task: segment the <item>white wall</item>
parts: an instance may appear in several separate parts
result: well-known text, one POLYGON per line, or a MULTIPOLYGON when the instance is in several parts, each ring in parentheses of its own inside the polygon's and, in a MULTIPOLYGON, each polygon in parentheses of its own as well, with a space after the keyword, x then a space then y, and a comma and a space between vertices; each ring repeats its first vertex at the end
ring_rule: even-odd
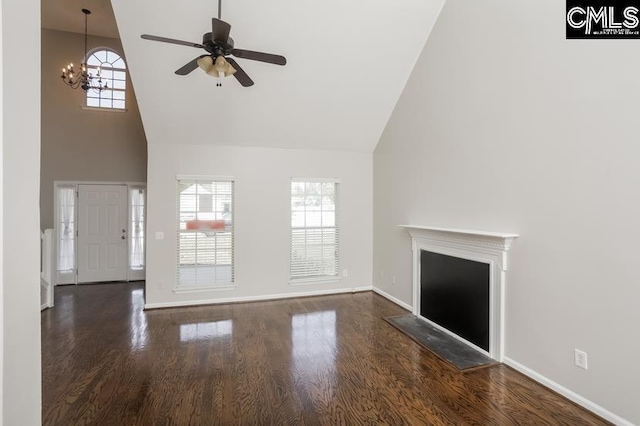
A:
MULTIPOLYGON (((41 155, 41 229, 53 228, 54 192, 53 181, 77 181, 146 182, 146 140, 131 80, 127 79, 126 102, 126 111, 98 110, 88 110, 80 108, 86 104, 86 95, 81 89, 73 90, 62 83, 60 76, 62 67, 69 62, 80 63, 84 47, 84 35, 47 29, 42 29, 42 48, 41 79, 42 83, 41 128, 42 132, 41 155)), ((99 47, 111 48, 123 56, 123 49, 118 39, 90 36, 89 41, 89 50, 99 47)))
POLYGON ((156 304, 234 298, 267 296, 371 286, 372 236, 372 154, 240 147, 209 147, 193 145, 172 146, 150 144, 148 172, 147 273, 146 304, 156 304), (234 219, 235 243, 235 268, 236 286, 235 290, 185 294, 174 294, 176 271, 176 208, 176 175, 204 175, 233 176, 235 180, 234 219), (290 241, 290 177, 329 177, 341 179, 339 197, 340 245, 340 269, 349 269, 349 276, 336 283, 292 286, 288 284, 290 241), (165 233, 165 240, 154 240, 157 230, 165 233))
POLYGON ((565 40, 564 1, 521 2, 448 0, 374 153, 374 285, 411 304, 411 255, 409 234, 395 226, 404 223, 521 233, 511 250, 506 303, 506 356, 599 405, 621 419, 640 423, 637 386, 640 376, 638 326, 640 322, 638 271, 640 227, 640 147, 636 122, 640 113, 640 44, 632 40, 607 41, 565 40), (573 365, 574 347, 588 352, 589 371, 580 370, 573 365), (393 274, 397 279, 396 287, 389 284, 393 274), (384 280, 377 274, 384 269, 384 280))
POLYGON ((2 181, 3 227, 2 243, 3 265, 2 275, 3 287, 3 357, 2 373, 3 421, 5 425, 35 426, 41 424, 41 392, 39 278, 39 209, 38 202, 39 180, 40 118, 40 68, 39 63, 40 41, 40 2, 36 0, 2 0, 3 73, 2 77, 3 129, 2 181))
MULTIPOLYGON (((3 391, 4 385, 4 290, 4 178, 3 173, 0 173, 0 241, 3 241, 0 245, 0 426, 3 426, 3 405, 4 395, 3 391)), ((4 92, 3 88, 4 84, 0 84, 0 164, 4 164, 3 156, 4 146, 4 92)), ((3 56, 3 49, 4 31, 0 27, 0 82, 3 82, 4 67, 3 56)), ((2 11, 4 7, 3 2, 0 0, 0 24, 3 18, 2 11)))

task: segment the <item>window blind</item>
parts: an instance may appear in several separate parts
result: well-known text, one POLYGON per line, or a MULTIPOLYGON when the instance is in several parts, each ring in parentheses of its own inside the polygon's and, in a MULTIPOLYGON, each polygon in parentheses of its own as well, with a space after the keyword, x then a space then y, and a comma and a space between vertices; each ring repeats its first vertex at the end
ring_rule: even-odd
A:
POLYGON ((177 282, 176 289, 196 289, 226 287, 234 284, 234 262, 233 207, 233 180, 197 179, 182 179, 178 178, 178 221, 177 282))
POLYGON ((337 207, 338 181, 322 179, 296 179, 291 180, 291 241, 290 282, 305 281, 314 281, 326 279, 333 279, 338 276, 339 260, 339 232, 337 216, 337 207))

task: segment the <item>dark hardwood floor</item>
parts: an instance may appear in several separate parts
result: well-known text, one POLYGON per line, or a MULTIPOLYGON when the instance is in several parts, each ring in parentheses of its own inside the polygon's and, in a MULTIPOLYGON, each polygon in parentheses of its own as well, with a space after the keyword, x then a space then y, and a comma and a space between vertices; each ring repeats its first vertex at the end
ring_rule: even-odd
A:
POLYGON ((383 316, 402 314, 406 311, 373 293, 364 293, 255 303, 143 311, 143 284, 114 284, 56 287, 56 307, 42 312, 43 425, 454 425, 601 425, 607 423, 511 369, 501 365, 463 374, 459 373, 382 320, 383 316))

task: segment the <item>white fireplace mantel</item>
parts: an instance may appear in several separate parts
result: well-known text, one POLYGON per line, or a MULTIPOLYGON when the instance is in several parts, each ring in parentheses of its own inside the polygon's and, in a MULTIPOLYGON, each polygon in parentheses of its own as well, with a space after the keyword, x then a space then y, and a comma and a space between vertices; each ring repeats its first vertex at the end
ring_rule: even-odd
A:
POLYGON ((485 237, 497 239, 512 240, 520 235, 513 233, 497 232, 483 231, 448 228, 428 226, 408 225, 398 225, 401 227, 412 229, 418 231, 433 231, 452 235, 485 237))
POLYGON ((465 250, 473 249, 477 251, 488 251, 500 255, 501 260, 500 265, 502 270, 507 271, 507 253, 513 241, 520 234, 501 232, 483 231, 448 228, 428 226, 408 225, 398 225, 401 227, 407 229, 413 239, 421 239, 451 247, 452 249, 461 248, 465 250))
POLYGON ((420 252, 423 250, 484 263, 490 264, 490 338, 488 355, 501 362, 503 357, 504 347, 504 301, 507 264, 507 255, 512 243, 519 235, 514 233, 481 231, 428 226, 408 225, 398 225, 407 230, 412 238, 413 260, 413 313, 420 317, 420 252))

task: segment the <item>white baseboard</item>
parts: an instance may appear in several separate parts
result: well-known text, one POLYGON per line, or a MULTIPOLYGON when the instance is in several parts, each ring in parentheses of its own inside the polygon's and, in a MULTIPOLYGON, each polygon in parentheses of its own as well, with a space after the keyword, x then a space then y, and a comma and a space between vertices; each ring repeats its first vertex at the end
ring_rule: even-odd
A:
POLYGON ((374 287, 372 289, 374 292, 387 299, 398 305, 411 312, 413 311, 413 307, 410 305, 393 296, 378 288, 374 287))
POLYGON ((144 308, 145 310, 152 309, 206 305, 210 305, 232 303, 250 302, 276 300, 283 299, 305 297, 328 295, 371 291, 373 286, 360 286, 351 288, 313 291, 303 292, 278 294, 259 296, 235 297, 199 300, 170 302, 150 303, 146 303, 144 308))
POLYGON ((570 390, 535 371, 507 357, 504 356, 503 363, 547 387, 608 421, 620 426, 634 426, 633 423, 609 411, 593 402, 570 390))

